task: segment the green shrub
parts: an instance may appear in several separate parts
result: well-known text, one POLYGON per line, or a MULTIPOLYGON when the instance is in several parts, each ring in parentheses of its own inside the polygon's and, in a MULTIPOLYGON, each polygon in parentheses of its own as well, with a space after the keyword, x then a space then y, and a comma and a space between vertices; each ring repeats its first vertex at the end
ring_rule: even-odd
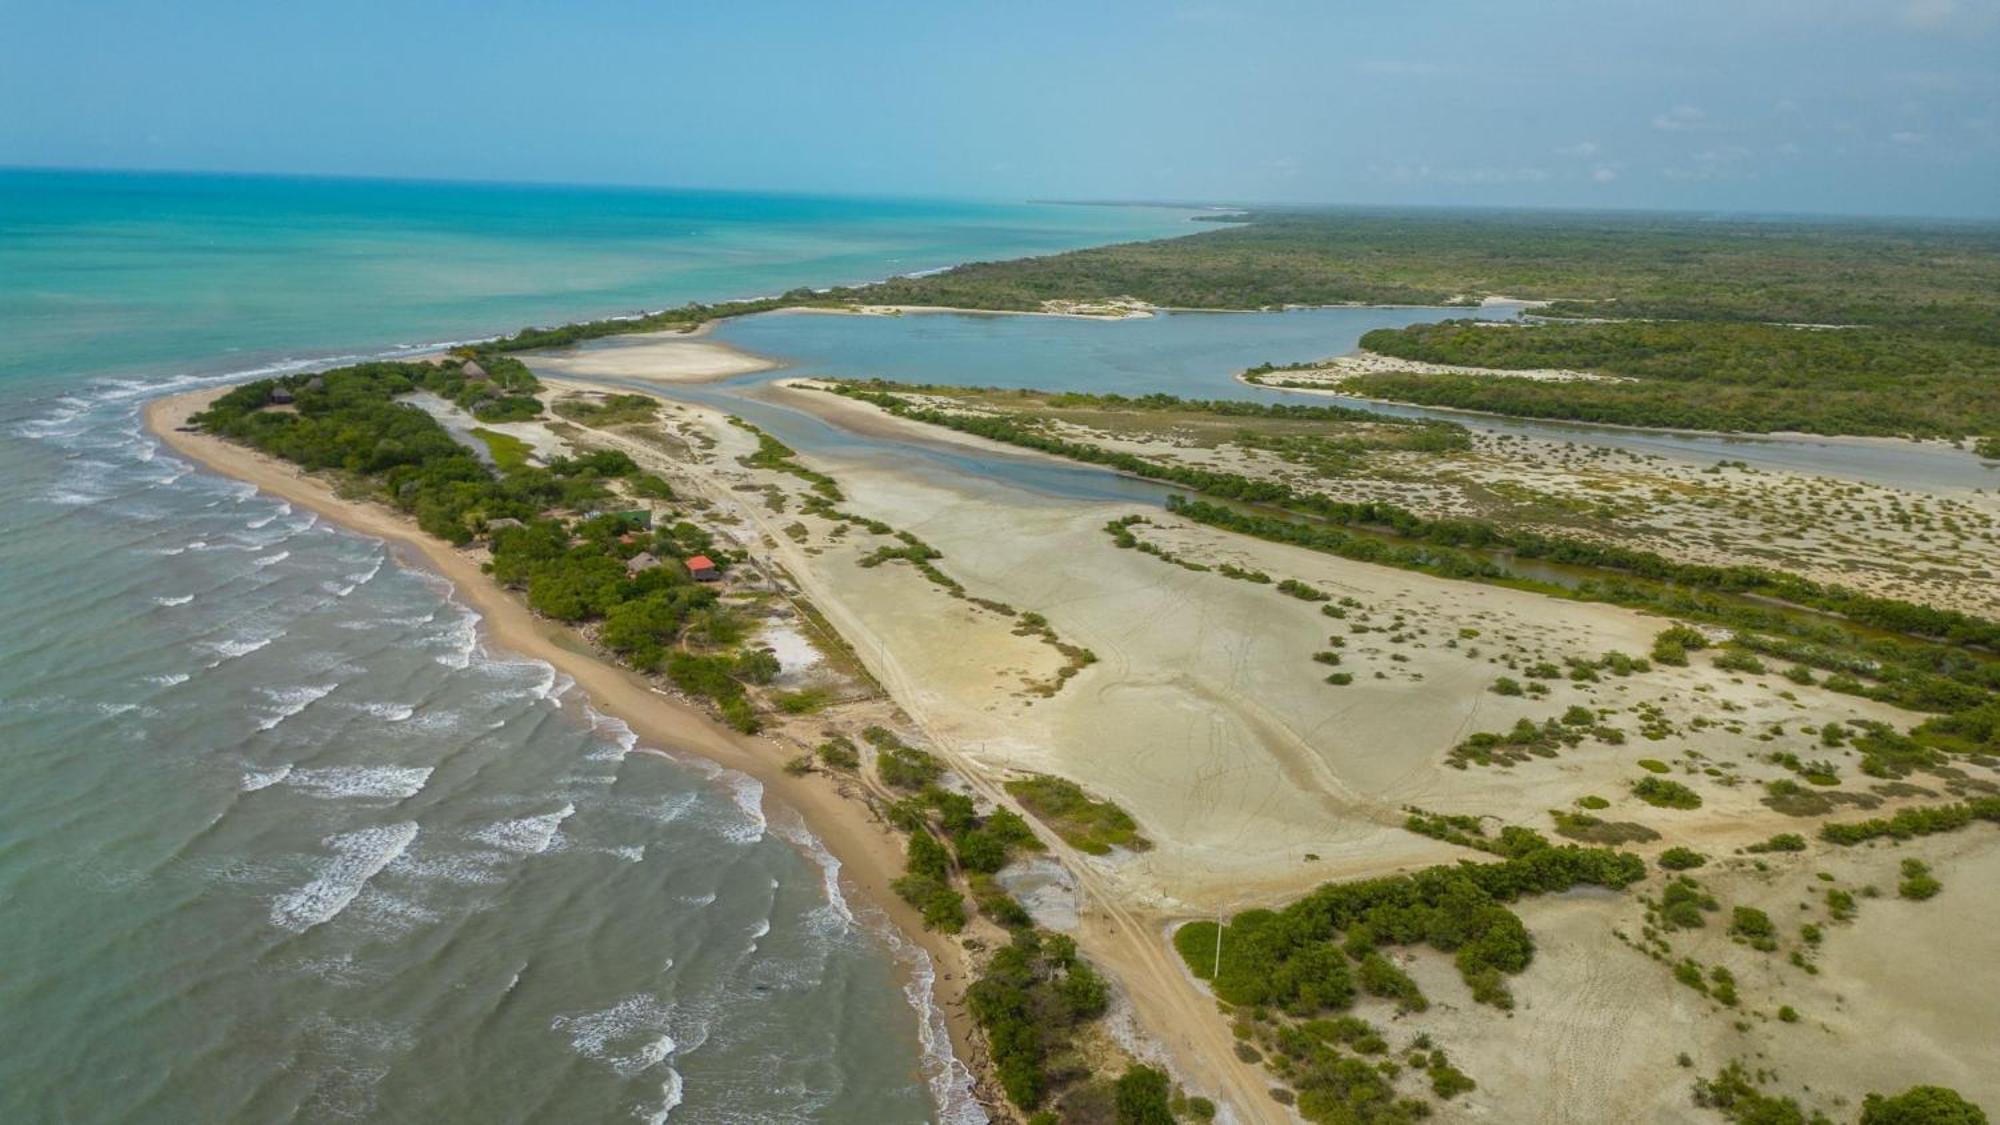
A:
POLYGON ((1937 1086, 1917 1086, 1892 1097, 1871 1093, 1864 1100, 1858 1125, 1987 1125, 1988 1118, 1984 1111, 1951 1089, 1937 1086))
POLYGON ((1677 846, 1668 849, 1661 853, 1657 860, 1658 865, 1663 869, 1669 871, 1681 871, 1700 867, 1708 863, 1708 857, 1689 848, 1677 846))
POLYGON ((1632 789, 1634 795, 1656 807, 1679 809, 1693 809, 1701 806, 1702 800, 1699 795, 1681 783, 1650 775, 1634 783, 1632 789))

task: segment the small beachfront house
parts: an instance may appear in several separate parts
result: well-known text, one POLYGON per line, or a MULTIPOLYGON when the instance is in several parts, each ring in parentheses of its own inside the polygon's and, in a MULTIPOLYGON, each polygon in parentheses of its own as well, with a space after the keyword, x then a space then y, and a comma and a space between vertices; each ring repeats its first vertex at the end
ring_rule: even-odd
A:
POLYGON ((659 560, 649 552, 643 552, 626 561, 626 568, 629 575, 635 575, 659 565, 659 560))
POLYGON ((698 581, 715 581, 720 579, 720 573, 713 560, 704 555, 696 555, 688 558, 683 562, 690 576, 698 581))
POLYGON ((466 360, 461 369, 462 374, 467 381, 482 382, 489 379, 489 373, 474 360, 466 360))

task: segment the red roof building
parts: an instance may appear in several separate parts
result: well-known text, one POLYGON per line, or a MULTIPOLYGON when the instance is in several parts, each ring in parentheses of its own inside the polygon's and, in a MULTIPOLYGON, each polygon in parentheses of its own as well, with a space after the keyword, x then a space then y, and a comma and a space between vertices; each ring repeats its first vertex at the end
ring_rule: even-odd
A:
POLYGON ((684 564, 692 578, 702 581, 710 581, 718 579, 720 575, 713 560, 704 555, 696 555, 685 559, 684 564))

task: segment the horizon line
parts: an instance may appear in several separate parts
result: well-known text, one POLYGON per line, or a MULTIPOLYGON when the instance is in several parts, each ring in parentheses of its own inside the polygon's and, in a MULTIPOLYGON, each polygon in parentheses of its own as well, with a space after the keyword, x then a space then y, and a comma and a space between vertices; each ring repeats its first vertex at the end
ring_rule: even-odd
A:
POLYGON ((1362 211, 1396 213, 1469 213, 1681 218, 1697 221, 1743 220, 1906 224, 1933 223, 1961 226, 2000 226, 2000 215, 1953 215, 1909 212, 1891 213, 1714 208, 1600 207, 1572 204, 1394 203, 1290 199, 1253 201, 1185 198, 988 196, 755 187, 601 181, 514 179, 334 172, 18 163, 0 161, 0 173, 35 173, 235 179, 291 180, 524 189, 574 189, 642 193, 700 193, 749 196, 1052 206, 1137 207, 1225 212, 1288 211, 1362 211))

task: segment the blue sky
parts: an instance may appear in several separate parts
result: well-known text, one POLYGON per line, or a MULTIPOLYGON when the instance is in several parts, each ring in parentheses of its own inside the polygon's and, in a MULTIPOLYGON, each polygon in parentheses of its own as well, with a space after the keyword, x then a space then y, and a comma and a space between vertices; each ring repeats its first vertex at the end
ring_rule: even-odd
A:
POLYGON ((575 0, 560 5, 494 0, 250 3, 243 0, 0 0, 0 163, 677 185, 920 195, 1554 206, 2000 216, 2000 0, 1745 0, 1351 3, 1344 0, 1048 3, 575 0))

